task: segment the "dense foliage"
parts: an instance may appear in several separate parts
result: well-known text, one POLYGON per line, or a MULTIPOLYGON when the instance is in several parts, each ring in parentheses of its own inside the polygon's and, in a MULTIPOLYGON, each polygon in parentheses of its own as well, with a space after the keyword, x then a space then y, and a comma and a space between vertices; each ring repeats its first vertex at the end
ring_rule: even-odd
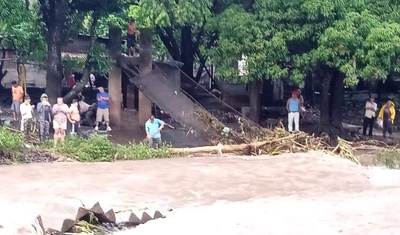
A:
MULTIPOLYGON (((138 27, 153 27, 155 33, 154 38, 155 54, 160 57, 168 57, 184 62, 182 70, 191 77, 199 79, 205 66, 216 65, 219 78, 237 82, 249 82, 257 80, 282 78, 290 83, 302 87, 309 77, 320 85, 321 97, 320 101, 327 105, 321 110, 322 122, 325 126, 333 124, 340 128, 340 105, 343 98, 343 88, 345 84, 354 85, 360 80, 384 79, 400 71, 400 3, 392 0, 357 0, 353 1, 335 0, 259 0, 249 1, 227 0, 220 1, 202 0, 194 1, 182 0, 178 2, 170 0, 161 1, 145 0, 138 1, 120 0, 116 1, 50 0, 39 0, 37 8, 33 5, 27 7, 24 0, 9 1, 0 0, 0 29, 1 33, 8 35, 18 49, 20 61, 35 60, 39 65, 46 47, 43 42, 46 38, 48 51, 47 56, 48 89, 51 96, 58 92, 62 66, 60 52, 60 45, 78 33, 91 34, 92 37, 106 36, 110 26, 116 26, 125 31, 129 17, 134 17, 137 21, 138 27), (233 63, 246 57, 247 74, 240 75, 233 63), (338 90, 331 97, 328 93, 331 89, 338 90), (193 73, 195 66, 200 68, 197 73, 193 73)), ((91 53, 87 61, 78 61, 74 64, 101 71, 105 75, 111 61, 104 60, 103 54, 96 45, 91 48, 99 53, 91 53)), ((257 105, 257 99, 249 99, 257 105)))

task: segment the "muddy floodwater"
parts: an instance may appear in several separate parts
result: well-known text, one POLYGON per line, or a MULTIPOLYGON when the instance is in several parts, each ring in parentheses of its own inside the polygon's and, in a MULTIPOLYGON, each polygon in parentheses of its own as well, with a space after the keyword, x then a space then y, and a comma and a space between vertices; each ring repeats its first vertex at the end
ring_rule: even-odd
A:
MULTIPOLYGON (((134 234, 157 234, 161 231, 165 234, 285 234, 368 234, 379 235, 400 234, 400 175, 398 171, 379 168, 366 168, 340 158, 319 153, 309 153, 278 156, 243 157, 237 156, 180 158, 106 163, 44 163, 24 165, 0 166, 0 177, 2 188, 0 192, 0 224, 3 228, 24 226, 38 215, 42 216, 45 227, 60 228, 63 220, 67 218, 74 218, 77 208, 83 204, 90 206, 99 201, 105 210, 112 208, 116 211, 160 210, 167 218, 149 222, 136 228, 134 234)), ((131 234, 131 230, 120 234, 131 234)))

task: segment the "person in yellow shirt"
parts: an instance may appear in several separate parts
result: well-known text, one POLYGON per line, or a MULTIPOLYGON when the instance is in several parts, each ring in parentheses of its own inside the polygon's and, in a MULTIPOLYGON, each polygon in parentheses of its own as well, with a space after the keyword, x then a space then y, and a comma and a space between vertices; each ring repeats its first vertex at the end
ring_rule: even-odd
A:
POLYGON ((382 106, 379 113, 378 118, 379 119, 383 121, 383 129, 382 127, 383 133, 383 137, 386 138, 386 133, 389 133, 389 137, 391 137, 393 129, 393 125, 396 113, 395 108, 395 106, 393 102, 389 100, 386 104, 382 106))

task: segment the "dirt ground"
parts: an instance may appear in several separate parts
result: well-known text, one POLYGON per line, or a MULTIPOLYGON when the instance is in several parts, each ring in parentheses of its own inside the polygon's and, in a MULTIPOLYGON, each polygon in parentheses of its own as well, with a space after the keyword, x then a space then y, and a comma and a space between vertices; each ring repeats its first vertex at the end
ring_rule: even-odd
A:
POLYGON ((167 219, 151 222, 135 229, 135 234, 157 234, 161 231, 166 234, 346 234, 371 234, 375 235, 400 234, 400 172, 392 170, 371 169, 356 165, 349 161, 320 153, 307 153, 270 157, 266 156, 254 157, 227 156, 221 157, 209 156, 205 157, 161 159, 107 163, 46 163, 24 165, 0 166, 0 179, 2 183, 0 194, 0 207, 3 211, 0 215, 0 232, 18 228, 27 224, 38 214, 42 215, 46 227, 60 228, 63 220, 74 217, 78 207, 83 203, 88 207, 99 201, 106 211, 111 207, 117 211, 131 210, 136 211, 144 210, 151 211, 156 209, 167 215, 167 219))

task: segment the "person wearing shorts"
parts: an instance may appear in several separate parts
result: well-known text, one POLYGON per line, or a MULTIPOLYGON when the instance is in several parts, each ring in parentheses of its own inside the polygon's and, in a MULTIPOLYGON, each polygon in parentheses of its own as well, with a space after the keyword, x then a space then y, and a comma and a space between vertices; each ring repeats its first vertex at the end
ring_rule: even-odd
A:
POLYGON ((78 101, 77 99, 73 99, 70 108, 70 114, 68 115, 68 119, 71 124, 71 130, 70 134, 75 135, 75 134, 79 134, 80 122, 80 114, 78 105, 78 101))
POLYGON ((69 107, 65 104, 63 103, 63 99, 64 98, 61 97, 57 98, 57 103, 53 106, 52 111, 52 112, 54 116, 53 120, 54 136, 54 146, 57 146, 58 141, 59 137, 63 145, 65 138, 65 131, 67 128, 67 118, 70 112, 70 111, 69 107))
POLYGON ((24 94, 23 88, 16 82, 18 81, 12 81, 12 102, 11 109, 13 112, 14 121, 18 121, 22 119, 21 118, 20 106, 22 102, 24 94))
POLYGON ((104 120, 108 129, 105 130, 110 131, 112 130, 109 124, 109 94, 106 92, 105 92, 103 87, 98 87, 99 93, 98 92, 97 97, 98 105, 96 115, 96 122, 95 131, 98 131, 99 122, 100 123, 104 120))

